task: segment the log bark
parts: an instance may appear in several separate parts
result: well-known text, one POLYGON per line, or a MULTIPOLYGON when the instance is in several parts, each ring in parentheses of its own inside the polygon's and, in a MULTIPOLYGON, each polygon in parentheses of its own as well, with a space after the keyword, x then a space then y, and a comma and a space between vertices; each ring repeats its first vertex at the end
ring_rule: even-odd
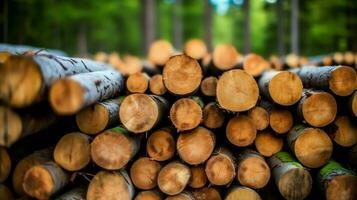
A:
POLYGON ((257 102, 259 95, 259 91, 258 86, 256 82, 252 76, 242 70, 237 69, 231 70, 226 72, 222 74, 217 83, 216 93, 218 102, 221 107, 229 111, 235 112, 239 112, 246 111, 254 107, 257 102))
POLYGON ((219 108, 215 102, 211 102, 207 104, 206 104, 203 110, 203 123, 207 128, 214 129, 222 127, 224 122, 225 118, 224 112, 219 108))
POLYGON ((165 65, 165 64, 173 54, 174 52, 174 50, 172 46, 168 41, 162 40, 157 40, 150 45, 147 57, 150 62, 159 67, 161 67, 165 65))
POLYGON ((316 127, 323 127, 333 122, 336 116, 337 112, 337 104, 335 98, 330 94, 326 92, 320 91, 308 90, 304 90, 302 97, 299 102, 297 108, 297 112, 301 119, 305 120, 309 125, 316 127))
POLYGON ((233 144, 239 147, 243 147, 251 145, 254 141, 256 137, 257 130, 253 121, 251 118, 245 115, 239 115, 239 116, 231 118, 228 123, 226 129, 226 136, 229 141, 233 144))
POLYGON ((111 170, 118 170, 124 167, 135 155, 138 151, 140 146, 140 136, 134 136, 124 129, 120 127, 116 127, 111 129, 107 130, 96 136, 91 144, 91 157, 95 164, 99 166, 104 169, 111 170), (109 147, 116 147, 114 148, 107 148, 109 147))
POLYGON ((201 61, 203 58, 208 52, 207 46, 206 46, 205 42, 199 39, 191 39, 185 43, 184 49, 184 53, 189 56, 199 61, 201 61))
POLYGON ((190 168, 192 175, 192 177, 189 183, 189 185, 191 188, 195 188, 195 189, 204 187, 206 185, 207 181, 207 177, 205 173, 205 169, 204 165, 199 165, 197 166, 191 166, 190 168))
POLYGON ((76 114, 76 122, 78 127, 83 133, 90 134, 96 134, 101 132, 109 128, 119 125, 119 111, 120 105, 124 98, 125 97, 118 97, 118 98, 106 100, 102 102, 99 102, 85 108, 76 114))
POLYGON ((350 147, 356 144, 357 142, 357 127, 355 123, 349 117, 344 115, 339 115, 341 116, 337 116, 336 120, 333 123, 334 128, 332 129, 335 130, 330 133, 328 132, 331 138, 339 145, 345 147, 350 147))
POLYGON ((26 194, 23 188, 22 184, 24 181, 24 177, 26 172, 31 168, 37 165, 40 165, 47 162, 51 161, 52 156, 53 152, 52 149, 43 149, 39 151, 36 151, 18 162, 14 170, 14 172, 12 176, 12 185, 14 189, 14 191, 20 196, 22 196, 27 195, 26 194))
POLYGON ((162 192, 168 195, 176 195, 182 192, 188 183, 191 178, 191 172, 189 167, 181 163, 177 162, 173 161, 175 162, 171 162, 163 167, 159 173, 158 178, 158 182, 157 182, 159 187, 162 192))
POLYGON ((225 198, 225 200, 247 200, 245 199, 254 200, 261 200, 261 198, 257 192, 252 189, 248 187, 240 186, 232 186, 227 194, 225 198))
POLYGON ((196 165, 204 163, 211 155, 214 149, 215 145, 215 135, 209 130, 203 127, 198 127, 190 131, 182 132, 179 136, 177 140, 177 151, 181 159, 187 163, 191 165, 196 165))
POLYGON ((1 45, 0 43, 0 51, 6 52, 10 53, 14 55, 20 55, 25 54, 29 52, 35 53, 37 54, 41 53, 42 54, 47 53, 45 54, 50 54, 58 56, 68 56, 66 55, 68 54, 63 51, 56 49, 52 49, 42 48, 25 45, 16 45, 6 44, 2 43, 1 45))
POLYGON ((349 109, 353 117, 354 116, 356 119, 357 115, 357 91, 354 91, 350 98, 349 103, 349 109))
POLYGON ((215 47, 213 52, 212 55, 212 62, 210 65, 215 69, 213 70, 226 71, 235 68, 241 58, 240 54, 239 54, 234 46, 227 44, 220 44, 215 47))
POLYGON ((70 115, 78 112, 83 108, 99 101, 102 101, 119 95, 119 93, 123 90, 124 86, 123 78, 121 74, 113 70, 109 70, 105 71, 101 71, 79 74, 75 75, 62 79, 57 80, 53 85, 50 90, 49 95, 49 100, 51 105, 53 109, 57 114, 64 115, 70 115))
POLYGON ((84 200, 86 199, 86 195, 87 189, 84 187, 77 187, 73 189, 68 191, 61 195, 55 198, 55 200, 84 200))
POLYGON ((147 190, 152 189, 157 186, 157 180, 158 174, 161 169, 161 166, 159 162, 150 159, 150 158, 146 157, 142 157, 138 159, 132 164, 130 171, 130 176, 133 183, 136 187, 143 190, 147 190))
POLYGON ((264 109, 265 108, 258 106, 256 106, 254 107, 248 111, 248 117, 250 117, 253 121, 257 130, 262 130, 266 129, 269 125, 269 115, 268 111, 264 109))
POLYGON ((321 66, 331 66, 333 63, 333 58, 330 56, 316 56, 312 57, 309 57, 308 60, 308 64, 306 65, 321 66))
POLYGON ((14 107, 23 108, 41 100, 45 95, 49 88, 57 79, 77 74, 110 69, 110 65, 85 59, 61 57, 48 54, 40 54, 32 56, 11 56, 0 69, 0 74, 4 75, 0 80, 0 95, 5 102, 14 107))
POLYGON ((109 57, 107 53, 100 51, 98 52, 93 55, 93 59, 96 61, 103 62, 108 62, 108 59, 109 57))
POLYGON ((249 74, 255 77, 256 77, 260 76, 263 72, 264 71, 270 68, 271 68, 270 63, 267 61, 262 57, 258 55, 253 53, 249 53, 239 62, 238 67, 238 68, 242 69, 249 74))
POLYGON ((323 195, 327 200, 348 199, 357 199, 357 190, 356 192, 357 184, 357 177, 354 172, 351 171, 344 168, 338 163, 332 160, 319 170, 317 178, 318 185, 319 185, 323 193, 323 195))
POLYGON ((152 76, 149 82, 149 86, 150 92, 156 95, 164 95, 167 91, 167 90, 164 84, 163 80, 163 76, 161 74, 157 74, 157 75, 152 76))
POLYGON ((213 76, 209 76, 209 77, 204 78, 201 83, 200 89, 201 91, 205 96, 212 97, 216 96, 216 91, 217 83, 218 79, 217 78, 213 76))
POLYGON ((21 138, 25 137, 32 134, 36 133, 49 127, 54 124, 57 118, 54 114, 49 108, 45 108, 35 107, 28 109, 20 111, 15 111, 8 107, 0 105, 0 146, 5 146, 9 147, 21 138))
POLYGON ((274 132, 270 130, 266 130, 257 134, 255 141, 255 146, 258 152, 262 155, 266 157, 270 157, 276 153, 281 151, 283 147, 283 139, 280 137, 276 136, 274 132))
POLYGON ((69 181, 69 175, 64 171, 54 162, 50 161, 39 165, 34 166, 27 170, 24 176, 23 183, 22 183, 24 191, 30 196, 39 199, 48 199, 54 194, 60 191, 63 187, 67 185, 69 181))
POLYGON ((147 191, 142 191, 138 193, 134 199, 135 200, 163 200, 163 195, 158 192, 154 190, 145 190, 147 191))
POLYGON ((291 72, 286 71, 280 72, 282 71, 265 71, 262 75, 258 83, 260 92, 266 97, 272 99, 276 103, 285 106, 289 106, 294 104, 298 102, 301 96, 303 89, 303 85, 301 80, 298 75, 291 72))
POLYGON ((163 78, 164 84, 168 91, 174 95, 183 96, 187 96, 193 94, 197 90, 200 85, 202 77, 202 71, 200 66, 198 62, 194 59, 188 56, 184 55, 178 55, 170 58, 166 63, 163 70, 163 78))
POLYGON ((123 101, 120 107, 119 114, 120 120, 123 125, 130 131, 134 133, 142 133, 150 130, 160 123, 163 118, 165 117, 167 112, 169 108, 169 103, 162 97, 154 95, 138 94, 133 94, 126 97, 123 101))
POLYGON ((11 169, 11 159, 8 153, 6 148, 2 147, 0 147, 0 183, 4 182, 6 180, 10 173, 11 169))
POLYGON ((272 175, 279 190, 282 196, 286 199, 302 199, 306 198, 309 194, 312 188, 312 179, 310 173, 305 169, 303 167, 300 163, 296 162, 292 156, 286 152, 279 152, 269 159, 268 163, 272 171, 272 175))
POLYGON ((323 130, 316 128, 312 128, 301 124, 296 124, 290 131, 287 136, 287 141, 289 146, 291 150, 295 155, 298 160, 305 166, 312 168, 317 168, 327 163, 330 158, 332 154, 333 148, 332 142, 328 136, 323 130))
POLYGON ((205 188, 197 189, 192 191, 193 196, 197 199, 195 200, 222 200, 222 198, 220 192, 217 188, 211 187, 203 187, 205 188))
POLYGON ((91 159, 90 156, 90 137, 79 132, 73 132, 65 135, 59 140, 55 147, 53 157, 57 164, 68 171, 77 171, 82 169, 87 166, 91 159))
POLYGON ((168 129, 169 128, 164 128, 153 132, 149 137, 147 141, 146 147, 146 151, 151 159, 153 160, 160 161, 164 161, 168 160, 173 157, 176 149, 176 144, 175 140, 173 136, 172 130, 168 129))
POLYGON ((14 198, 13 194, 12 193, 8 187, 6 185, 0 184, 0 189, 1 199, 4 200, 13 200, 14 198))
POLYGON ((89 185, 86 197, 87 200, 106 200, 110 199, 123 200, 133 199, 135 191, 129 176, 125 170, 121 170, 119 171, 101 171, 96 174, 89 185))
POLYGON ((270 126, 275 132, 279 134, 283 134, 287 132, 292 128, 294 121, 293 117, 290 111, 286 109, 284 109, 273 104, 271 102, 262 100, 259 105, 265 109, 269 114, 269 122, 270 126))
POLYGON ((236 175, 236 167, 235 160, 232 154, 228 149, 222 147, 218 147, 213 154, 208 160, 206 164, 205 170, 208 180, 214 185, 227 185, 231 183, 235 177, 236 175))
POLYGON ((172 106, 170 110, 170 119, 171 121, 178 131, 182 131, 191 130, 195 128, 201 123, 203 116, 201 100, 200 99, 186 98, 182 98, 178 100, 177 100, 172 106))
POLYGON ((265 187, 268 183, 270 179, 270 169, 263 156, 261 156, 258 152, 248 149, 242 152, 238 155, 237 162, 237 179, 241 185, 249 187, 249 188, 258 189, 265 187))
POLYGON ((319 68, 307 66, 299 69, 295 72, 300 76, 305 88, 313 88, 326 90, 329 89, 335 94, 339 96, 347 96, 353 93, 353 92, 357 87, 357 73, 353 68, 345 66, 331 66, 317 67, 319 68))
POLYGON ((126 87, 129 92, 134 93, 145 93, 149 86, 149 79, 150 79, 148 75, 144 73, 139 73, 141 72, 137 73, 136 73, 129 75, 128 79, 126 81, 126 87))

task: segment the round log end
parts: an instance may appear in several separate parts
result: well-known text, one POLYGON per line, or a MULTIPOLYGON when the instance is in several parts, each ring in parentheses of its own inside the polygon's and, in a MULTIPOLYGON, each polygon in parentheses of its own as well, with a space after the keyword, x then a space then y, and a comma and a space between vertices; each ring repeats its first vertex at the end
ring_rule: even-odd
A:
POLYGON ((202 109, 198 103, 194 100, 190 98, 181 98, 173 104, 170 110, 170 119, 175 127, 180 131, 190 130, 196 127, 201 123, 203 116, 202 109))
POLYGON ((218 79, 217 78, 213 76, 210 76, 202 80, 200 88, 201 92, 206 96, 216 96, 216 91, 217 83, 218 79))
POLYGON ((329 86, 332 91, 337 95, 342 96, 347 96, 351 94, 357 87, 357 74, 355 70, 353 68, 345 66, 340 66, 335 69, 334 69, 331 74, 331 78, 329 80, 329 86))
POLYGON ((272 132, 268 131, 265 131, 258 134, 257 135, 255 141, 255 146, 258 152, 262 155, 268 157, 270 157, 281 150, 283 146, 283 139, 274 135, 272 132))
POLYGON ((261 198, 257 192, 252 189, 248 188, 249 187, 245 187, 239 186, 241 187, 237 187, 231 190, 226 197, 225 200, 261 200, 261 198))
POLYGON ((142 70, 143 66, 143 65, 140 59, 137 57, 129 55, 124 55, 121 62, 118 62, 118 64, 114 66, 124 75, 131 75, 137 73, 138 73, 142 70))
POLYGON ((215 102, 211 102, 206 105, 203 110, 203 123, 207 128, 216 129, 214 128, 219 128, 223 125, 225 117, 224 112, 217 106, 215 102))
POLYGON ((342 64, 344 60, 344 56, 343 53, 339 52, 337 52, 333 54, 333 60, 334 60, 336 64, 342 64))
POLYGON ((262 130, 266 129, 269 125, 269 113, 263 107, 257 106, 248 111, 248 115, 253 121, 257 130, 262 130))
POLYGON ((157 177, 159 172, 161 168, 161 166, 158 162, 154 161, 149 158, 145 157, 142 157, 135 161, 132 165, 130 171, 130 176, 133 183, 136 187, 140 189, 147 190, 154 188, 157 184, 157 177))
POLYGON ((169 131, 164 130, 162 129, 163 130, 158 130, 151 134, 148 139, 147 142, 146 149, 148 154, 151 159, 158 161, 165 161, 173 157, 174 154, 176 149, 175 146, 175 140, 169 131))
POLYGON ((10 173, 11 167, 11 160, 9 155, 7 151, 4 147, 0 147, 0 183, 6 180, 10 173))
POLYGON ((333 134, 333 138, 336 143, 342 146, 346 147, 350 147, 357 143, 357 127, 348 116, 338 116, 335 121, 334 123, 337 127, 337 130, 333 134))
POLYGON ((169 59, 173 53, 173 48, 171 44, 167 41, 163 40, 157 40, 151 44, 149 49, 148 52, 148 60, 154 64, 159 66, 163 66, 169 59))
POLYGON ((157 75, 152 76, 149 82, 149 87, 151 92, 156 95, 161 95, 165 94, 167 90, 163 82, 163 78, 161 74, 157 74, 157 75))
POLYGON ((77 125, 79 128, 83 133, 92 134, 96 134, 104 130, 107 126, 109 122, 109 113, 107 109, 102 105, 97 103, 91 106, 85 108, 78 113, 76 115, 76 121, 77 125))
POLYGON ((148 89, 149 81, 147 76, 143 73, 135 73, 130 75, 126 81, 126 86, 129 92, 134 93, 143 93, 148 89))
POLYGON ((10 52, 4 51, 0 51, 0 64, 4 63, 12 54, 10 52))
POLYGON ((250 117, 242 115, 240 115, 231 119, 230 119, 226 128, 226 135, 228 140, 233 144, 237 146, 242 147, 247 146, 253 143, 256 137, 257 130, 253 121, 250 117))
POLYGON ((208 179, 212 184, 217 185, 226 185, 230 183, 234 178, 236 174, 234 164, 230 158, 224 155, 218 155, 212 156, 207 162, 205 170, 208 179))
POLYGON ((273 109, 270 116, 270 125, 271 127, 276 133, 281 134, 288 132, 292 127, 294 122, 293 117, 290 111, 287 110, 273 109))
POLYGON ((231 70, 226 72, 222 74, 217 83, 216 93, 218 102, 221 107, 227 110, 234 112, 239 112, 246 111, 255 106, 259 96, 259 91, 257 83, 253 77, 247 73, 242 70, 237 69, 231 70))
POLYGON ((206 44, 202 40, 198 39, 192 39, 187 42, 186 43, 184 49, 185 54, 186 54, 191 57, 197 60, 199 60, 203 58, 208 52, 206 44))
POLYGON ((290 53, 292 54, 288 54, 285 59, 285 63, 289 66, 287 67, 294 68, 295 68, 299 66, 299 58, 296 54, 290 53))
POLYGON ((189 168, 185 165, 180 163, 174 162, 172 162, 163 167, 159 173, 158 178, 158 185, 161 191, 166 194, 169 195, 176 195, 182 192, 188 183, 191 177, 191 172, 189 168))
POLYGON ((213 62, 214 64, 218 69, 223 71, 231 69, 237 64, 240 58, 240 56, 235 47, 231 45, 227 44, 220 44, 215 47, 213 54, 213 62))
POLYGON ((260 158, 255 156, 251 156, 251 157, 246 158, 242 161, 239 164, 239 166, 237 170, 237 178, 240 183, 245 186, 256 189, 262 188, 267 185, 268 182, 270 178, 270 170, 268 165, 263 158, 260 158))
POLYGON ((253 76, 257 76, 261 75, 261 73, 269 67, 269 63, 262 57, 256 54, 252 53, 250 53, 244 58, 243 67, 244 71, 253 76))
POLYGON ((216 188, 212 187, 203 187, 205 188, 194 190, 192 193, 194 197, 197 200, 222 200, 222 198, 219 191, 216 188))
POLYGON ((200 165, 202 166, 191 167, 192 178, 190 182, 189 181, 189 186, 192 188, 201 188, 206 185, 207 181, 207 177, 205 173, 205 170, 204 166, 200 165))
POLYGON ((23 126, 21 118, 18 114, 10 109, 10 108, 3 106, 0 105, 0 146, 5 146, 9 147, 10 146, 14 143, 21 137, 23 126))
POLYGON ((201 82, 202 76, 202 71, 200 66, 198 62, 194 59, 186 55, 178 55, 170 58, 168 62, 165 65, 163 71, 163 79, 165 86, 167 90, 174 94, 183 96, 184 95, 188 95, 194 92, 199 86, 201 82))
POLYGON ((281 105, 286 106, 292 105, 299 101, 302 95, 303 87, 302 81, 298 75, 294 73, 286 71, 277 74, 273 77, 269 83, 269 93, 274 102, 275 102, 281 105))
POLYGON ((162 200, 161 196, 156 192, 154 191, 148 190, 150 191, 142 191, 138 193, 134 199, 135 200, 162 200))
POLYGON ((312 186, 312 179, 309 172, 302 168, 295 168, 290 170, 283 175, 278 182, 278 188, 283 197, 287 199, 303 199, 307 197, 310 193, 312 186))
POLYGON ((353 65, 355 60, 355 56, 353 52, 349 51, 347 52, 345 52, 344 55, 344 62, 349 65, 353 65))
POLYGON ((39 199, 48 199, 51 195, 53 192, 54 184, 50 172, 45 168, 40 165, 31 168, 27 171, 24 177, 22 185, 25 192, 30 196, 39 199))
POLYGON ((357 185, 357 177, 355 176, 347 176, 341 175, 343 176, 337 176, 335 177, 328 183, 325 194, 327 200, 349 200, 356 199, 357 197, 357 189, 356 191, 357 185))

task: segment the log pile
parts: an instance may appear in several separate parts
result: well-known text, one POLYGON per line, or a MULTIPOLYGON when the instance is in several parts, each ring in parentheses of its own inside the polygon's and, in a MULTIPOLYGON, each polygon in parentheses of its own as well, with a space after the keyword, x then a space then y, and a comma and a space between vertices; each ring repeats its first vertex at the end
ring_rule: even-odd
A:
POLYGON ((218 44, 211 54, 203 41, 194 39, 187 42, 182 53, 177 53, 169 42, 162 40, 157 41, 150 47, 146 61, 129 55, 99 53, 94 56, 95 60, 65 57, 46 52, 13 54, 9 49, 0 66, 0 199, 72 199, 105 200, 110 199, 127 200, 131 199, 142 200, 182 200, 240 200, 281 199, 296 200, 305 199, 352 200, 357 199, 357 165, 357 77, 354 54, 350 53, 304 58, 292 54, 282 59, 273 56, 269 61, 256 54, 241 55, 231 44, 218 44))

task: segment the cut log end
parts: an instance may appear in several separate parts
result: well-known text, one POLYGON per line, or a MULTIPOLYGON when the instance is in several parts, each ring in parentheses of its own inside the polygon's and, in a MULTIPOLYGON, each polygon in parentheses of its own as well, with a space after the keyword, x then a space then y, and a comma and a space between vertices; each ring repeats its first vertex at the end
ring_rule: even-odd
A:
POLYGON ((216 188, 212 187, 203 187, 205 188, 194 190, 192 193, 196 200, 222 200, 222 198, 219 191, 216 188))
POLYGON ((84 97, 84 90, 79 83, 70 79, 58 79, 53 85, 50 90, 49 96, 49 100, 53 110, 59 114, 63 115, 67 115, 78 112, 81 108, 84 102, 83 95, 84 97))
POLYGON ((270 157, 281 150, 283 146, 283 139, 274 135, 271 131, 265 131, 258 134, 257 135, 255 141, 255 146, 258 152, 262 155, 268 157, 270 157))
POLYGON ((157 184, 157 177, 159 172, 161 168, 161 166, 158 162, 154 161, 149 158, 145 157, 142 157, 135 161, 131 167, 130 172, 130 176, 133 183, 136 187, 140 189, 147 190, 154 188, 157 184))
POLYGON ((261 200, 261 198, 257 192, 252 189, 248 188, 249 187, 245 187, 239 186, 241 187, 237 187, 231 190, 226 197, 225 200, 261 200))
POLYGON ((136 74, 129 75, 129 76, 126 82, 126 86, 129 92, 134 93, 143 93, 147 90, 149 85, 149 81, 147 75, 143 73, 134 73, 136 74))
POLYGON ((278 188, 283 197, 287 199, 303 199, 307 197, 310 193, 312 186, 312 179, 309 172, 302 168, 295 168, 290 170, 283 175, 278 182, 278 188))
POLYGON ((198 39, 192 39, 187 42, 186 43, 184 49, 185 54, 186 54, 191 57, 197 60, 201 60, 208 52, 206 44, 202 40, 198 39))
POLYGON ((216 96, 216 91, 217 83, 218 79, 216 78, 217 77, 212 76, 205 78, 201 83, 201 84, 200 88, 202 93, 206 96, 216 96))
POLYGON ((4 147, 0 147, 0 183, 6 180, 10 173, 11 167, 11 160, 9 155, 7 151, 4 147))
POLYGON ((237 64, 240 58, 240 56, 235 47, 231 45, 225 44, 221 44, 217 46, 216 46, 213 53, 213 62, 216 68, 223 71, 231 69, 237 64))
POLYGON ((276 133, 281 134, 288 132, 292 127, 294 122, 293 117, 290 111, 287 110, 273 109, 270 116, 270 125, 271 127, 276 133))
POLYGON ((207 177, 205 173, 205 169, 204 166, 200 165, 202 166, 191 167, 192 178, 189 184, 190 187, 193 188, 201 188, 206 185, 207 181, 207 177))
POLYGON ((163 40, 158 40, 151 44, 148 53, 148 60, 154 64, 158 66, 163 66, 169 59, 172 56, 173 52, 173 48, 171 44, 167 41, 163 40))
POLYGON ((0 146, 10 146, 20 138, 23 130, 23 126, 22 121, 19 115, 8 107, 2 106, 0 104, 0 146))
POLYGON ((270 170, 268 165, 265 161, 264 158, 261 158, 256 156, 253 156, 246 158, 242 161, 239 164, 239 166, 237 170, 237 178, 240 183, 245 186, 256 189, 262 188, 267 185, 268 182, 270 178, 270 170))
POLYGON ((357 184, 357 177, 355 176, 346 176, 343 175, 335 177, 328 183, 325 194, 327 200, 341 200, 341 199, 345 200, 349 200, 356 199, 357 197, 357 190, 356 192, 357 184))
POLYGON ((256 54, 253 53, 249 53, 244 59, 243 66, 244 71, 245 71, 249 74, 255 77, 261 75, 263 71, 269 68, 269 63, 262 57, 256 54))
POLYGON ((337 130, 333 134, 333 138, 336 143, 342 146, 346 147, 350 147, 357 143, 357 127, 348 116, 338 116, 335 121, 334 123, 337 127, 337 130))
POLYGON ((291 54, 293 53, 289 54, 288 54, 285 59, 285 63, 289 66, 287 67, 294 68, 295 68, 299 66, 299 57, 295 54, 291 54))
POLYGON ((202 109, 198 103, 194 100, 189 98, 181 98, 173 104, 170 110, 170 118, 174 126, 180 131, 190 130, 196 127, 201 123, 203 116, 202 109))
POLYGON ((218 102, 221 107, 227 110, 234 112, 239 112, 246 111, 255 106, 259 96, 259 91, 258 86, 256 82, 252 76, 242 70, 236 69, 224 73, 219 79, 217 83, 216 93, 218 102))
POLYGON ((78 113, 76 115, 76 122, 80 130, 85 133, 90 134, 96 134, 104 130, 107 126, 109 122, 109 113, 107 109, 101 104, 97 103, 82 110, 78 113))
POLYGON ((149 130, 157 123, 159 114, 159 110, 158 106, 155 102, 150 96, 143 94, 133 94, 126 97, 121 104, 119 113, 120 119, 124 126, 130 131, 136 133, 141 133, 149 130))
POLYGON ((54 187, 54 184, 50 172, 45 168, 40 165, 31 168, 27 171, 24 177, 23 186, 24 191, 29 195, 36 198, 41 199, 47 199, 52 195, 54 187))
POLYGON ((353 68, 345 66, 340 66, 333 70, 331 74, 331 78, 329 80, 329 86, 332 91, 337 95, 342 96, 347 96, 351 94, 357 87, 357 74, 355 70, 353 68))
POLYGON ((191 173, 189 168, 185 165, 180 163, 174 162, 172 162, 163 167, 158 176, 158 185, 161 191, 169 195, 176 195, 182 192, 186 186, 188 184, 191 177, 191 173))
POLYGON ((184 132, 179 135, 177 142, 177 150, 180 158, 186 162, 191 165, 195 165, 200 164, 204 162, 209 158, 213 151, 215 146, 215 137, 213 133, 209 130, 205 128, 201 127, 197 127, 197 128, 191 131, 184 132))
POLYGON ((257 130, 253 121, 250 117, 242 115, 239 116, 231 119, 230 119, 226 128, 226 135, 229 141, 233 144, 239 147, 242 147, 247 146, 253 143, 256 137, 257 130))
POLYGON ((345 52, 344 55, 344 62, 348 65, 353 65, 355 60, 355 56, 353 52, 347 51, 349 52, 345 52))
POLYGON ((266 129, 269 125, 269 113, 262 107, 256 106, 248 111, 248 115, 253 121, 257 130, 262 130, 266 129))
POLYGON ((153 75, 149 82, 149 87, 151 92, 156 95, 161 95, 165 94, 167 90, 163 82, 163 78, 161 74, 153 75))
POLYGON ((129 76, 133 74, 138 73, 142 70, 143 66, 143 65, 140 59, 134 56, 129 55, 125 55, 121 58, 123 59, 119 62, 116 62, 116 65, 113 65, 124 75, 129 75, 129 76))
POLYGON ((291 72, 285 71, 277 74, 270 80, 269 85, 269 92, 270 96, 273 100, 275 102, 281 105, 286 106, 292 105, 299 101, 301 97, 303 89, 303 85, 301 80, 298 75, 291 72))
POLYGON ((167 90, 176 95, 182 95, 180 96, 192 94, 199 86, 201 82, 202 76, 202 71, 200 66, 198 62, 194 59, 188 56, 184 55, 178 55, 170 58, 166 64, 163 70, 163 79, 165 86, 167 90))
POLYGON ((203 110, 203 124, 208 128, 209 128, 213 129, 222 127, 225 117, 224 112, 217 106, 215 102, 211 102, 206 105, 203 110))
POLYGON ((333 59, 336 64, 342 64, 344 60, 344 56, 343 53, 339 52, 337 52, 333 54, 333 59))
POLYGON ((4 51, 0 51, 0 64, 4 63, 12 54, 10 52, 4 51))
POLYGON ((207 162, 205 170, 208 179, 212 184, 217 185, 226 185, 230 183, 234 178, 236 174, 234 164, 230 158, 224 155, 219 154, 219 155, 212 156, 207 162))
POLYGON ((41 73, 39 68, 35 62, 31 58, 27 56, 11 56, 0 68, 0 74, 2 74, 0 78, 0 95, 3 101, 14 107, 21 108, 25 107, 31 104, 37 99, 41 89, 43 82, 41 73))
POLYGON ((157 192, 149 190, 150 191, 142 191, 138 193, 134 199, 135 200, 162 200, 162 198, 157 192))
POLYGON ((174 156, 175 150, 175 140, 169 131, 163 129, 161 130, 156 131, 150 135, 147 141, 147 145, 146 146, 147 152, 151 159, 158 161, 165 161, 169 159, 174 156))

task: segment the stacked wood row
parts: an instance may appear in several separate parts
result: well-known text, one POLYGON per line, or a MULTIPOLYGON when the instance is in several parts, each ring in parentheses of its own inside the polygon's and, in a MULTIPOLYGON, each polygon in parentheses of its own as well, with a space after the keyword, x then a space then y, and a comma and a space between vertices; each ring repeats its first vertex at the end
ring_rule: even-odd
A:
POLYGON ((356 159, 357 155, 357 74, 352 62, 355 54, 349 53, 331 56, 302 57, 291 54, 282 59, 273 56, 269 61, 254 53, 243 55, 231 44, 218 44, 211 53, 201 39, 188 40, 182 53, 177 52, 168 41, 158 40, 151 45, 146 59, 128 55, 97 53, 93 60, 58 56, 48 52, 15 54, 11 51, 0 67, 0 193, 0 199, 72 199, 105 200, 109 199, 126 200, 214 200, 307 199, 350 200, 357 199, 356 159))

